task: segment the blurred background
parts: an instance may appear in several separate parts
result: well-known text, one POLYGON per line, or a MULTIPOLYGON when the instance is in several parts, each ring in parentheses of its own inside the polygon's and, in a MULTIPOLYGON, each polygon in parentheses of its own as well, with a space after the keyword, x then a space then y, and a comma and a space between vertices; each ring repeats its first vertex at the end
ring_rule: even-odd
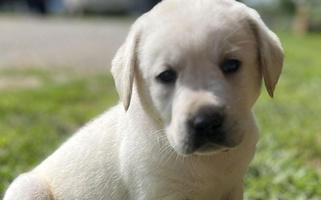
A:
MULTIPOLYGON (((0 0, 0 199, 9 184, 18 174, 30 170, 49 155, 81 126, 113 105, 118 101, 112 78, 109 72, 111 60, 124 40, 131 25, 137 17, 151 9, 161 0, 0 0)), ((321 0, 243 0, 242 2, 256 9, 266 23, 280 38, 285 51, 285 66, 274 99, 270 99, 264 89, 255 109, 261 134, 258 150, 245 181, 245 199, 254 200, 321 200, 321 126, 319 122, 321 118, 321 77, 321 0)))

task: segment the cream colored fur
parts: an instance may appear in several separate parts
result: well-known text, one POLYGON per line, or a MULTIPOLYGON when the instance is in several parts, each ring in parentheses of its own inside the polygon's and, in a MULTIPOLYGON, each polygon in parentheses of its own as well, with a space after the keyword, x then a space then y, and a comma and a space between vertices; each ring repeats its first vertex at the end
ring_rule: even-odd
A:
POLYGON ((259 95, 263 77, 268 93, 272 96, 280 74, 283 62, 283 52, 278 38, 264 24, 256 12, 242 4, 231 0, 165 0, 148 13, 139 18, 132 27, 126 41, 117 53, 113 63, 112 71, 121 102, 82 128, 56 151, 32 171, 21 175, 12 183, 5 195, 5 200, 66 200, 85 199, 98 200, 103 199, 116 200, 241 200, 243 195, 243 178, 254 155, 258 134, 252 108, 259 95), (201 106, 210 106, 216 108, 224 108, 226 135, 226 145, 207 145, 187 155, 188 128, 185 124, 190 115, 198 111, 201 106), (235 74, 227 75, 222 72, 221 63, 228 58, 238 58, 241 62, 241 67, 235 74), (174 85, 163 85, 155 78, 168 68, 175 70, 178 76, 174 85))

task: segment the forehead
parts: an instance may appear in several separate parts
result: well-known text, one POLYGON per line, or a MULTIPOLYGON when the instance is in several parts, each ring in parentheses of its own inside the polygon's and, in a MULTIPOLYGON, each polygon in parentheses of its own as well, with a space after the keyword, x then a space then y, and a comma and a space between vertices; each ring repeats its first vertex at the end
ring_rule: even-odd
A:
POLYGON ((209 56, 212 58, 219 57, 223 54, 235 51, 243 51, 247 49, 252 49, 255 42, 255 39, 241 9, 229 8, 224 5, 218 4, 221 5, 210 9, 204 5, 198 8, 190 9, 187 7, 183 9, 182 8, 175 11, 171 10, 165 10, 161 9, 149 16, 143 33, 142 41, 145 51, 143 54, 148 55, 147 54, 157 58, 163 56, 179 58, 181 56, 209 56))

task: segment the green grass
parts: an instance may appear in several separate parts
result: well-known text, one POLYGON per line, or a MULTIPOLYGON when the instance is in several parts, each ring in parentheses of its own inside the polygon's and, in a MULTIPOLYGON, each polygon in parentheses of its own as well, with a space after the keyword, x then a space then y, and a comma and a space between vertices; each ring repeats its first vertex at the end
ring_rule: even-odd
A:
MULTIPOLYGON (((41 83, 40 87, 25 89, 18 88, 12 89, 8 88, 0 91, 0 170, 0 199, 9 182, 20 173, 29 170, 46 157, 62 142, 84 124, 94 117, 101 113, 117 101, 117 96, 114 90, 112 77, 107 75, 92 75, 85 78, 79 77, 68 81, 56 82, 56 75, 63 72, 49 72, 31 69, 31 70, 14 71, 10 70, 2 71, 1 76, 15 78, 23 76, 38 77, 41 83)), ((71 78, 70 72, 67 72, 71 78)))
POLYGON ((275 99, 270 99, 264 90, 255 108, 258 121, 261 132, 261 136, 256 156, 250 168, 248 176, 246 178, 246 199, 253 200, 287 200, 291 199, 300 200, 321 200, 321 133, 320 129, 321 111, 321 81, 320 77, 321 73, 321 58, 319 54, 321 47, 321 34, 311 34, 307 36, 295 36, 283 33, 279 35, 283 44, 285 51, 285 66, 276 92, 275 99))
MULTIPOLYGON (((275 94, 275 99, 270 99, 263 88, 261 96, 255 107, 258 122, 261 132, 261 136, 256 156, 245 179, 245 199, 254 200, 321 200, 321 136, 320 132, 321 110, 321 69, 320 65, 321 35, 313 34, 303 37, 298 37, 281 32, 280 37, 285 49, 286 60, 282 76, 275 94)), ((30 169, 46 157, 83 124, 105 110, 117 101, 117 97, 111 77, 107 75, 92 74, 86 77, 80 75, 71 80, 68 79, 73 72, 34 70, 8 70, 0 72, 0 78, 4 76, 19 79, 23 77, 33 77, 38 79, 40 86, 34 87, 0 89, 0 196, 13 178, 19 174, 30 169)))

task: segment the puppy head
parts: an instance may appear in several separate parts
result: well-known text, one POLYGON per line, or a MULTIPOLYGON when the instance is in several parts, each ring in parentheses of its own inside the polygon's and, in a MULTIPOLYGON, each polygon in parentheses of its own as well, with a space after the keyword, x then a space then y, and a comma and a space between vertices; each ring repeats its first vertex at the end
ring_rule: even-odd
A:
POLYGON ((224 150, 238 146, 246 138, 247 129, 252 125, 251 110, 260 93, 261 82, 263 77, 268 93, 272 96, 280 74, 283 63, 283 50, 277 37, 264 24, 256 12, 240 3, 228 0, 166 0, 138 20, 134 25, 125 43, 118 52, 113 62, 112 71, 121 100, 127 110, 131 101, 134 78, 140 99, 147 113, 153 113, 153 117, 159 119, 163 124, 169 143, 178 153, 185 154, 197 153, 201 154, 224 150))

